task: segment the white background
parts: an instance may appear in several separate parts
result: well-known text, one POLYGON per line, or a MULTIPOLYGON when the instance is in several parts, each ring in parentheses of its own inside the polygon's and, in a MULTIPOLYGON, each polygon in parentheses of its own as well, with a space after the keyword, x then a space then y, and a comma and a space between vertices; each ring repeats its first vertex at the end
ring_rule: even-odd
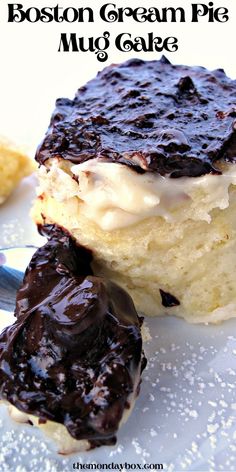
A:
MULTIPOLYGON (((0 135, 6 135, 21 145, 25 145, 32 153, 46 131, 52 109, 56 98, 61 96, 73 97, 77 88, 95 75, 104 65, 98 61, 94 53, 57 52, 61 32, 73 32, 80 36, 91 36, 98 37, 105 31, 110 31, 113 44, 117 34, 123 32, 129 32, 133 35, 144 36, 150 31, 162 37, 175 36, 179 38, 179 50, 174 53, 166 53, 167 57, 174 63, 183 63, 191 65, 202 65, 212 69, 222 66, 232 78, 236 78, 235 45, 236 11, 236 0, 214 0, 214 7, 226 6, 229 10, 230 20, 226 23, 208 23, 206 18, 202 18, 199 23, 191 23, 191 3, 198 3, 187 0, 172 0, 168 1, 160 0, 111 0, 118 7, 130 6, 134 8, 140 6, 161 8, 171 6, 186 8, 186 23, 137 23, 129 18, 123 23, 104 23, 99 16, 99 8, 109 0, 59 0, 59 6, 92 7, 95 13, 95 23, 64 23, 60 24, 52 23, 8 23, 8 1, 0 0, 0 135)), ((105 65, 116 62, 121 62, 135 56, 145 58, 149 60, 159 58, 161 54, 157 53, 119 53, 112 43, 109 50, 109 58, 105 65)), ((25 9, 32 6, 37 7, 56 6, 57 0, 20 0, 25 9)))

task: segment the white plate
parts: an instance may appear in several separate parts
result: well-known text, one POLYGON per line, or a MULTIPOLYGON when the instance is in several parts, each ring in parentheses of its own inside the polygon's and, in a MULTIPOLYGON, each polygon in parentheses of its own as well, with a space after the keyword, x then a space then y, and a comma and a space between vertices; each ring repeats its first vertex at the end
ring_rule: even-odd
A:
MULTIPOLYGON (((116 447, 102 447, 92 451, 67 457, 56 454, 54 444, 43 437, 41 433, 31 426, 24 426, 13 423, 8 417, 5 407, 0 407, 0 471, 34 472, 73 471, 73 463, 125 464, 164 464, 165 471, 236 471, 236 319, 217 326, 195 326, 171 317, 146 320, 153 338, 143 346, 149 363, 144 372, 140 395, 132 415, 119 432, 116 447)), ((35 178, 27 178, 10 199, 0 210, 0 247, 27 244, 39 245, 42 241, 31 222, 28 213, 34 193, 35 178)), ((8 321, 8 316, 0 311, 2 325, 8 321)))

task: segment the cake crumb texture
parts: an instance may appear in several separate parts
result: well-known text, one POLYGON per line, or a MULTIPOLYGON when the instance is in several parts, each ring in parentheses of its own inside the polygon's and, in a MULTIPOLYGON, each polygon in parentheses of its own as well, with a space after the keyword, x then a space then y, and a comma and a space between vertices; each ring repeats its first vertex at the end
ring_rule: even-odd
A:
POLYGON ((131 295, 138 310, 149 316, 167 314, 180 316, 193 323, 204 322, 212 322, 216 323, 236 316, 236 288, 235 281, 236 253, 236 188, 232 184, 229 189, 229 203, 226 209, 215 208, 210 213, 211 221, 195 220, 188 218, 184 221, 171 223, 166 221, 161 217, 147 218, 135 225, 112 231, 104 231, 95 223, 88 219, 79 211, 80 203, 76 197, 63 202, 44 194, 36 201, 33 211, 33 218, 38 223, 55 223, 67 229, 76 240, 93 251, 95 261, 94 270, 96 274, 104 275, 122 286, 131 295), (160 289, 171 294, 179 300, 180 305, 167 308, 161 304, 160 289))

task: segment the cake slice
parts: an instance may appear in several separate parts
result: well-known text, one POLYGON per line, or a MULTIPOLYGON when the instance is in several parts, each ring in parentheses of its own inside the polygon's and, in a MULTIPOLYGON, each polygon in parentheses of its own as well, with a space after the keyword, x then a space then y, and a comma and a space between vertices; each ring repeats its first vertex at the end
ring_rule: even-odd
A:
POLYGON ((27 156, 14 145, 8 141, 4 138, 0 137, 0 205, 5 201, 15 188, 23 177, 30 175, 35 169, 34 161, 27 156))
POLYGON ((18 422, 29 422, 39 427, 57 443, 59 452, 64 454, 89 449, 97 446, 114 444, 116 440, 116 433, 123 422, 127 420, 139 392, 141 373, 146 363, 142 348, 141 324, 143 320, 138 317, 131 298, 124 290, 108 280, 93 275, 91 264, 92 257, 89 251, 75 243, 68 235, 53 227, 44 227, 43 231, 49 239, 48 243, 36 252, 27 268, 22 286, 18 292, 16 303, 15 323, 4 330, 0 337, 0 398, 9 405, 10 414, 18 422))
POLYGON ((118 283, 130 293, 138 310, 153 317, 164 313, 180 316, 191 322, 217 322, 236 316, 236 286, 235 282, 236 262, 236 175, 235 171, 236 149, 236 81, 229 79, 221 69, 211 72, 203 68, 172 65, 166 58, 157 61, 146 62, 136 59, 106 68, 94 79, 78 90, 74 100, 58 99, 47 133, 36 154, 36 159, 39 164, 39 182, 38 197, 33 210, 34 221, 38 224, 56 224, 65 229, 80 243, 93 252, 93 268, 96 274, 106 276, 118 283))

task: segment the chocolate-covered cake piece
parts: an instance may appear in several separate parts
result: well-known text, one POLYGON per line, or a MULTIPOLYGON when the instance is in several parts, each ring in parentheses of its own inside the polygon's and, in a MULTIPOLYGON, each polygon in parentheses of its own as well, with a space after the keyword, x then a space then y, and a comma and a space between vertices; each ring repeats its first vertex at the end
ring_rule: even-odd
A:
POLYGON ((38 224, 56 224, 66 229, 82 245, 93 251, 92 266, 97 275, 105 276, 122 286, 131 296, 138 311, 151 316, 167 314, 182 317, 191 322, 215 323, 235 316, 236 310, 236 231, 235 222, 236 200, 236 81, 227 77, 222 69, 210 71, 202 67, 175 65, 164 58, 158 61, 131 60, 119 65, 110 65, 78 91, 74 100, 59 99, 46 136, 37 152, 39 185, 37 198, 32 213, 34 221, 38 224))
POLYGON ((78 90, 74 100, 58 99, 48 132, 37 153, 36 160, 41 164, 52 157, 59 157, 77 164, 96 158, 113 162, 118 162, 134 167, 138 172, 149 171, 173 177, 190 176, 199 176, 210 173, 219 174, 218 160, 234 160, 236 147, 236 82, 229 79, 221 68, 211 72, 202 67, 191 67, 170 64, 164 57, 160 61, 143 61, 139 59, 130 60, 120 65, 112 65, 99 72, 97 77, 78 90))
POLYGON ((138 317, 131 299, 125 291, 113 283, 93 275, 90 264, 92 258, 91 253, 82 247, 76 245, 68 235, 53 227, 46 227, 49 242, 35 253, 26 271, 22 287, 18 293, 15 313, 17 320, 12 326, 4 330, 0 337, 0 396, 23 413, 36 416, 39 423, 44 424, 48 421, 63 424, 75 440, 87 440, 87 448, 103 444, 114 444, 117 431, 125 413, 129 411, 139 391, 140 375, 145 363, 142 347, 140 328, 142 321, 138 317))

